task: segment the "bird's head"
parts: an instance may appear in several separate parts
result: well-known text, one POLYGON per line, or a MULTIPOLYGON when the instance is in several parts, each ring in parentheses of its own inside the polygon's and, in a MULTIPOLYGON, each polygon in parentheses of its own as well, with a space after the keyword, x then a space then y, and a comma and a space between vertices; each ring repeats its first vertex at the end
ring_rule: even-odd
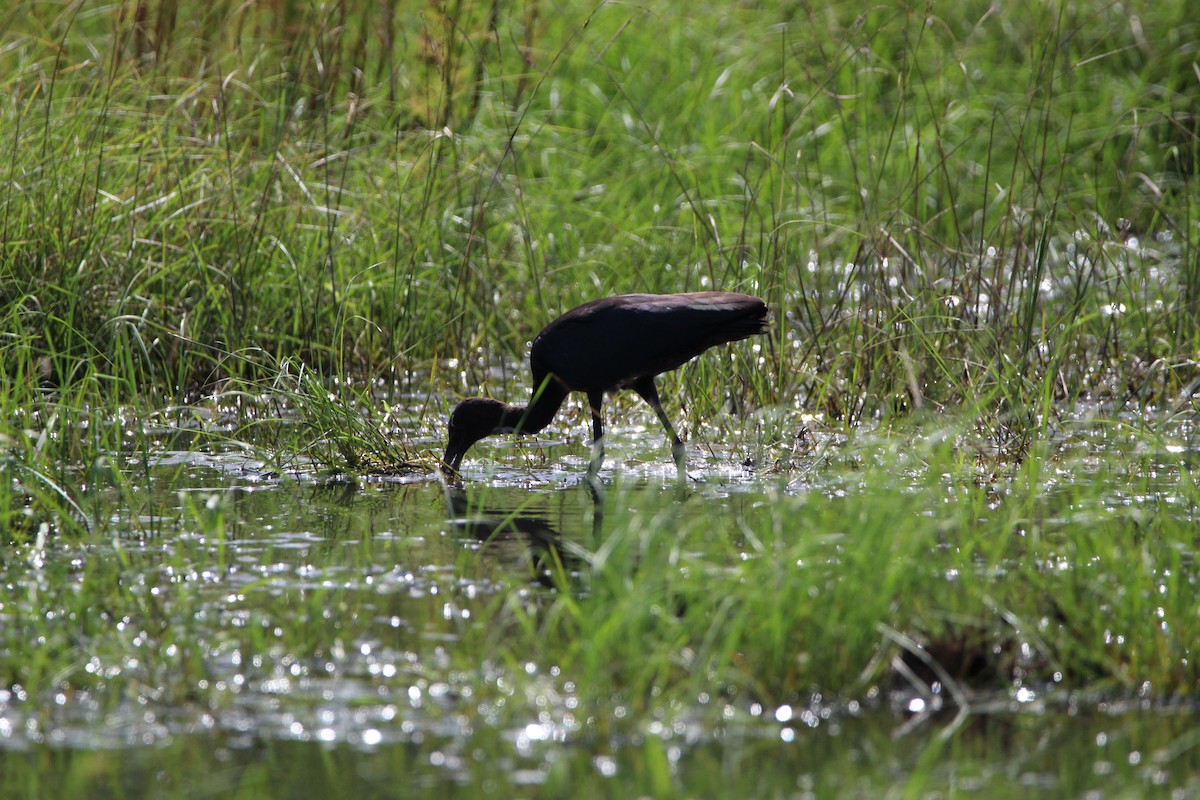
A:
POLYGON ((481 439, 503 430, 502 423, 504 417, 505 407, 503 403, 489 398, 471 398, 460 401, 450 415, 448 425, 448 440, 441 467, 445 474, 457 474, 463 458, 471 446, 481 439))

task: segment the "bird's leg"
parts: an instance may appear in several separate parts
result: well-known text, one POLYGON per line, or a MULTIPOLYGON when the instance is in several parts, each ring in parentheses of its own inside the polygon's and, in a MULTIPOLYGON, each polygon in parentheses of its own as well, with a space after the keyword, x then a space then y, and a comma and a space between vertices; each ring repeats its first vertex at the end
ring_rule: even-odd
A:
POLYGON ((588 392, 588 398, 589 406, 592 418, 593 428, 592 458, 588 473, 588 479, 594 490, 598 483, 598 476, 604 457, 603 432, 603 422, 601 412, 603 401, 603 391, 599 392, 588 392))
POLYGON ((663 408, 657 392, 653 377, 644 377, 636 380, 632 385, 634 391, 649 404, 667 433, 672 445, 672 453, 681 481, 686 477, 686 449, 684 443, 677 434, 663 408))

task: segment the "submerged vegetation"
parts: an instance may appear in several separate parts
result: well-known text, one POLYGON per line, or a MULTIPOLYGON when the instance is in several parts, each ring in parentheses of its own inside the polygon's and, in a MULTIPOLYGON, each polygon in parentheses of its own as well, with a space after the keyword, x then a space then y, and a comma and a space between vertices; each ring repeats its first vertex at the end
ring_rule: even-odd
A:
MULTIPOLYGON (((1192 702, 1199 691, 1194 459, 1200 376, 1200 25, 1190 3, 942 3, 867 8, 855 3, 483 3, 87 2, 18 2, 0 14, 0 480, 0 710, 50 724, 46 696, 226 711, 247 688, 347 674, 384 692, 415 690, 437 713, 502 727, 536 716, 560 734, 608 737, 681 718, 723 723, 813 704, 821 714, 884 705, 891 691, 916 699, 921 721, 943 704, 968 709, 989 691, 1020 700, 1192 702), (323 520, 332 532, 292 583, 274 574, 270 536, 249 535, 251 493, 185 491, 187 458, 165 478, 163 452, 245 452, 251 479, 284 491, 322 467, 346 476, 411 467, 443 443, 445 410, 458 395, 527 393, 526 342, 557 313, 604 294, 701 290, 745 291, 767 299, 775 320, 769 336, 708 356, 665 379, 664 402, 679 406, 703 462, 754 465, 756 493, 701 484, 685 501, 620 481, 594 510, 591 536, 554 535, 498 486, 414 512, 404 532, 375 511, 386 480, 323 520), (480 536, 447 525, 488 509, 493 491, 509 506, 480 536), (516 540, 521 558, 486 557, 516 540), (400 568, 417 553, 436 569, 400 568)), ((554 482, 536 473, 531 503, 554 482)))

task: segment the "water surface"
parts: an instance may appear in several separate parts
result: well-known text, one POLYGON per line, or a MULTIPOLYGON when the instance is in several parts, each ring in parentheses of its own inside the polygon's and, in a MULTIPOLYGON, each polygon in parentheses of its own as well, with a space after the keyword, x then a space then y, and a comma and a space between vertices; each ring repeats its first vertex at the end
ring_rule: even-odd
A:
POLYGON ((710 796, 805 797, 879 797, 909 787, 917 796, 1058 797, 1195 796, 1200 790, 1200 718, 1188 702, 1003 691, 973 695, 970 714, 896 682, 852 699, 812 697, 771 707, 704 696, 688 707, 629 721, 622 706, 582 713, 571 682, 533 652, 524 664, 455 665, 454 649, 500 600, 514 591, 535 609, 561 591, 588 598, 581 576, 616 503, 672 506, 675 518, 733 532, 747 511, 789 492, 827 490, 803 474, 773 475, 749 465, 745 453, 710 447, 691 454, 689 486, 680 491, 665 446, 641 453, 646 434, 636 428, 615 434, 605 475, 611 491, 599 501, 583 481, 587 451, 579 442, 516 458, 495 458, 508 444, 473 452, 463 489, 448 489, 428 474, 353 482, 320 480, 311 471, 282 476, 237 448, 154 452, 146 472, 133 461, 119 465, 126 481, 96 481, 89 507, 104 510, 114 535, 28 547, 2 566, 9 649, 72 648, 76 655, 69 674, 38 675, 0 690, 0 780, 4 796, 54 797, 341 796, 710 796), (514 667, 530 679, 520 694, 510 681, 514 667))

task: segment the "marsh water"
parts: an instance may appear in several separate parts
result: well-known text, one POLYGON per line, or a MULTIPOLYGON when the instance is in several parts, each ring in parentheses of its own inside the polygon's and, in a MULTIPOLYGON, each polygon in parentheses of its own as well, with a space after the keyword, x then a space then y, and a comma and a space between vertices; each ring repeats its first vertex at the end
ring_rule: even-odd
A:
MULTIPOLYGON (((504 672, 465 675, 452 666, 456 641, 507 584, 524 583, 531 598, 571 589, 546 578, 548 553, 572 573, 574 553, 587 554, 604 531, 604 508, 581 480, 585 453, 577 450, 535 466, 490 468, 488 450, 476 455, 462 490, 449 491, 431 474, 353 482, 318 478, 312 471, 280 474, 235 445, 198 452, 165 450, 132 457, 95 477, 95 492, 121 535, 82 543, 44 542, 3 567, 5 625, 66 616, 82 675, 94 678, 0 691, 0 797, 143 797, 608 796, 897 797, 919 776, 917 797, 1192 797, 1200 795, 1200 718, 1190 704, 1017 691, 975 697, 969 714, 926 708, 925 699, 900 687, 851 699, 812 698, 771 708, 697 698, 697 709, 669 709, 631 726, 577 713, 570 683, 532 652, 522 670, 545 675, 544 692, 505 704, 504 672), (61 598, 99 580, 143 598, 146 620, 111 614, 101 604, 82 611, 61 598), (340 637, 339 615, 355 616, 354 638, 340 637), (118 676, 125 689, 115 698, 105 686, 118 676)), ((605 481, 627 487, 619 502, 678 506, 681 514, 735 523, 742 509, 765 501, 796 479, 757 473, 726 452, 692 452, 688 490, 678 492, 665 447, 645 452, 643 431, 616 430, 605 481)), ((35 654, 46 631, 34 625, 28 649, 35 654)))

